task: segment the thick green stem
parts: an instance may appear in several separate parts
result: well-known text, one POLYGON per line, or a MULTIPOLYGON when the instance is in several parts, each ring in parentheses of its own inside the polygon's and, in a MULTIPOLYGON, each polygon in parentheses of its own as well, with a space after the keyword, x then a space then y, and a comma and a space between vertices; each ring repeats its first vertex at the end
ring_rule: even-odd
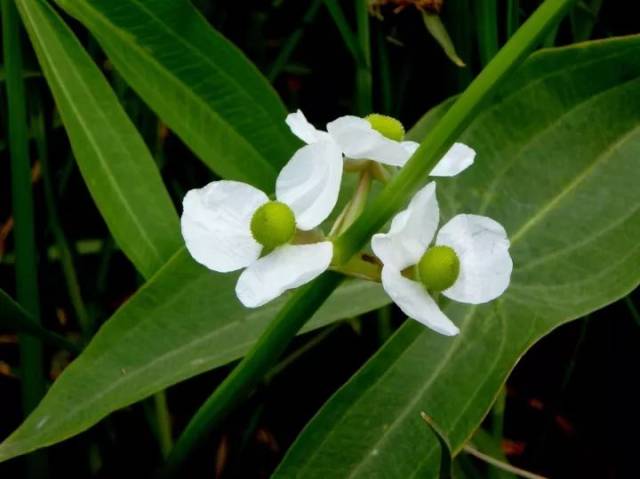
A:
MULTIPOLYGON (((23 66, 20 40, 19 19, 13 0, 1 0, 4 60, 8 106, 8 132, 11 160, 12 207, 15 224, 14 231, 16 262, 16 282, 17 300, 26 311, 38 322, 40 317, 36 257, 31 171, 28 144, 26 97, 23 76, 23 66)), ((42 349, 39 341, 31 336, 21 335, 19 339, 22 374, 22 399, 23 411, 25 415, 31 412, 39 402, 45 390, 42 349)), ((46 477, 46 456, 39 454, 28 459, 28 476, 33 477, 46 477)))
POLYGON ((533 48, 538 45, 550 27, 556 24, 568 10, 575 0, 547 0, 534 13, 469 86, 437 124, 413 156, 400 171, 387 185, 373 202, 344 234, 337 239, 334 248, 334 262, 338 264, 344 263, 365 245, 369 238, 383 226, 397 210, 403 207, 410 196, 427 181, 429 172, 468 125, 501 83, 526 57, 533 48))
POLYGON ((200 408, 191 420, 173 448, 167 462, 166 476, 176 475, 180 466, 196 446, 206 438, 216 424, 241 401, 245 399, 278 359, 296 333, 342 281, 343 276, 333 272, 326 272, 320 277, 297 290, 279 313, 269 325, 258 341, 239 364, 200 408))
POLYGON ((358 46, 363 58, 364 62, 357 62, 356 71, 356 106, 357 114, 363 116, 372 112, 372 78, 371 63, 370 40, 370 30, 368 4, 368 0, 355 0, 356 6, 357 34, 358 46))
MULTIPOLYGON (((566 13, 574 0, 547 0, 522 27, 462 95, 436 126, 411 159, 400 172, 384 189, 374 202, 334 244, 334 260, 343 265, 364 246, 373 233, 379 230, 406 202, 416 189, 424 183, 431 169, 469 124, 482 105, 512 71, 538 43, 550 26, 566 13)), ((192 451, 211 431, 228 412, 248 395, 285 349, 300 328, 318 309, 341 282, 342 274, 328 272, 296 291, 289 301, 269 325, 253 348, 196 413, 177 442, 168 460, 167 474, 175 474, 192 451)))

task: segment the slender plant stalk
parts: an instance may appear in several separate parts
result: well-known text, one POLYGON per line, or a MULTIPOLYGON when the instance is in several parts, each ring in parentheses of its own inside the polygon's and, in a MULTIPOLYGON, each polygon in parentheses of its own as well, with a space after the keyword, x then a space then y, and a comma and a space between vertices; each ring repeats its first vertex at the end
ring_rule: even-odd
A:
POLYGON ((504 462, 484 453, 469 445, 465 445, 463 450, 467 453, 497 468, 526 479, 546 479, 544 476, 538 475, 504 462))
POLYGON ((554 25, 554 26, 549 32, 545 38, 543 42, 543 47, 547 48, 551 48, 555 46, 559 29, 559 22, 554 25))
MULTIPOLYGON (((504 80, 540 41, 550 26, 565 14, 575 0, 546 0, 462 95, 436 126, 414 155, 394 179, 390 181, 375 200, 343 235, 338 238, 334 245, 334 260, 343 265, 364 246, 372 234, 379 230, 427 178, 430 170, 472 120, 484 103, 504 80)), ((199 409, 177 441, 168 459, 165 474, 169 476, 177 473, 181 465, 229 411, 246 397, 260 381, 302 326, 317 310, 341 282, 343 276, 334 272, 326 272, 318 278, 297 290, 289 301, 272 321, 251 350, 199 409)))
POLYGON ((362 54, 364 62, 356 62, 356 110, 359 115, 363 116, 372 113, 372 78, 371 63, 370 40, 370 29, 368 5, 368 0, 355 0, 356 6, 357 33, 358 45, 359 49, 362 54))
POLYGON ((324 0, 324 3, 328 10, 341 36, 346 47, 352 55, 357 64, 364 65, 365 61, 363 53, 359 47, 356 37, 350 27, 340 3, 338 0, 324 0))
POLYGON ((307 10, 298 26, 288 38, 281 49, 278 55, 269 69, 267 73, 267 77, 271 83, 277 78, 288 61, 299 42, 303 34, 306 27, 313 22, 320 7, 323 1, 324 0, 313 0, 307 10))
POLYGON ((518 28, 520 24, 520 9, 519 0, 507 0, 506 23, 506 31, 507 39, 511 38, 518 28))
POLYGON ((158 441, 163 458, 167 458, 173 446, 173 442, 171 426, 171 421, 166 396, 166 391, 164 390, 153 395, 154 408, 156 419, 158 441))
POLYGON ((482 66, 486 66, 498 51, 497 7, 497 0, 476 0, 472 3, 476 6, 477 36, 479 53, 482 66))
POLYGON ((626 304, 632 317, 638 326, 640 326, 640 313, 638 309, 634 303, 631 297, 631 295, 629 295, 623 300, 625 300, 625 304, 626 304))
POLYGON ((426 182, 430 170, 465 129, 502 82, 526 57, 540 42, 550 27, 565 15, 575 0, 546 0, 522 26, 519 30, 469 86, 437 124, 409 161, 385 187, 371 204, 346 232, 337 239, 334 245, 334 262, 338 264, 346 262, 363 247, 371 236, 380 229, 420 186, 426 182))
POLYGON ((381 113, 389 115, 392 113, 393 98, 392 89, 391 69, 389 59, 389 55, 387 43, 384 35, 379 28, 376 35, 377 39, 378 66, 381 102, 381 113))
MULTIPOLYGON (((12 207, 15 224, 14 231, 16 262, 16 287, 18 303, 38 322, 40 317, 37 277, 36 251, 30 162, 28 146, 28 132, 26 98, 23 76, 23 66, 20 39, 20 27, 18 14, 13 0, 1 0, 4 60, 8 106, 8 132, 11 161, 12 207)), ((33 410, 45 392, 42 346, 38 340, 28 335, 20 335, 20 357, 22 372, 22 400, 23 412, 25 416, 33 410)), ((46 456, 43 452, 27 457, 28 477, 46 477, 46 456)))
POLYGON ((82 296, 80 284, 72 256, 70 247, 62 227, 56 203, 56 195, 48 158, 45 122, 41 99, 37 96, 37 104, 32 117, 32 128, 41 167, 45 197, 45 201, 50 228, 57 245, 60 263, 67 287, 68 294, 79 325, 85 339, 91 338, 94 328, 92 322, 87 312, 82 296))
MULTIPOLYGON (((474 33, 474 18, 468 13, 473 6, 469 3, 474 0, 458 0, 451 3, 447 3, 447 7, 443 13, 443 21, 446 25, 452 41, 461 59, 470 65, 472 61, 476 43, 474 33)), ((453 74, 455 78, 455 84, 456 88, 451 93, 459 93, 469 85, 473 79, 473 72, 471 66, 463 68, 457 68, 453 69, 453 74)))

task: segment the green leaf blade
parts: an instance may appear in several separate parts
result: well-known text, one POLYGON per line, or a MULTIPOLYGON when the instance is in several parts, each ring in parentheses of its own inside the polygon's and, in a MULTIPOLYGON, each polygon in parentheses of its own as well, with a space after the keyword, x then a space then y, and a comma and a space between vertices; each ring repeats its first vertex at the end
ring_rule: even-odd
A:
MULTIPOLYGON (((112 411, 131 404, 171 385, 239 358, 252 346, 271 319, 286 301, 284 297, 260 309, 250 310, 243 307, 235 297, 234 288, 237 275, 219 274, 208 271, 193 261, 184 247, 124 305, 99 331, 80 357, 69 366, 53 385, 46 398, 32 416, 0 446, 0 461, 68 438, 91 426, 112 411), (75 405, 73 409, 68 407, 70 399, 75 405)), ((352 281, 343 285, 306 325, 303 332, 380 307, 388 302, 379 285, 361 281, 352 281)))
POLYGON ((129 0, 114 2, 107 0, 57 0, 61 7, 81 21, 97 39, 123 77, 149 105, 206 164, 221 177, 249 182, 267 191, 272 191, 278 169, 289 159, 297 143, 284 124, 286 110, 267 81, 239 50, 213 29, 189 2, 182 0, 145 1, 129 0))
MULTIPOLYGON (((405 323, 396 334, 324 407, 304 430, 274 476, 279 477, 437 477, 439 454, 437 439, 421 430, 421 410, 433 417, 449 437, 454 452, 459 452, 487 412, 513 366, 531 345, 554 328, 623 297, 639 284, 640 192, 636 186, 640 171, 640 65, 635 59, 640 51, 640 37, 627 38, 538 53, 506 84, 504 90, 468 128, 461 140, 478 150, 477 163, 453 182, 439 181, 439 198, 446 219, 457 213, 486 214, 504 224, 512 240, 514 271, 511 285, 504 296, 491 304, 473 306, 451 303, 445 310, 462 331, 456 338, 440 337, 412 321, 405 323)), ((432 113, 421 125, 429 125, 438 113, 432 113)))
POLYGON ((177 215, 154 162, 142 139, 129 119, 103 76, 70 30, 53 10, 44 2, 37 0, 17 3, 49 85, 52 91, 71 142, 72 148, 84 179, 97 206, 120 247, 143 275, 150 276, 166 262, 181 244, 177 215))

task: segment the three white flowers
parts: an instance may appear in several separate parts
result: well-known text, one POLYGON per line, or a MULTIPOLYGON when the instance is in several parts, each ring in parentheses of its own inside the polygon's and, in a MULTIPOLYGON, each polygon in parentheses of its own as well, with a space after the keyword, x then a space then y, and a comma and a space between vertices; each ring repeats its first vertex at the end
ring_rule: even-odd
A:
MULTIPOLYGON (((337 203, 345 161, 366 160, 401 168, 418 148, 417 142, 403 141, 404 130, 398 121, 381 115, 371 115, 365 119, 353 116, 343 116, 329 123, 326 131, 316 130, 299 110, 285 119, 292 132, 306 143, 292 157, 277 177, 274 202, 263 192, 245 183, 224 180, 214 181, 202 188, 190 190, 183 199, 182 232, 188 250, 195 260, 214 271, 227 272, 243 269, 236 284, 236 295, 246 307, 259 307, 292 289, 311 281, 331 266, 334 245, 317 229, 329 216, 337 203)), ((408 316, 443 334, 457 334, 458 329, 441 311, 432 295, 440 292, 451 299, 475 304, 493 300, 508 287, 512 266, 506 232, 498 223, 486 217, 471 215, 457 215, 439 231, 433 247, 428 248, 435 235, 439 220, 439 211, 433 181, 416 194, 407 209, 396 215, 388 233, 374 235, 371 248, 383 264, 381 277, 384 290, 408 316)), ((464 144, 456 143, 432 170, 431 176, 454 176, 473 164, 475 152, 464 144)))

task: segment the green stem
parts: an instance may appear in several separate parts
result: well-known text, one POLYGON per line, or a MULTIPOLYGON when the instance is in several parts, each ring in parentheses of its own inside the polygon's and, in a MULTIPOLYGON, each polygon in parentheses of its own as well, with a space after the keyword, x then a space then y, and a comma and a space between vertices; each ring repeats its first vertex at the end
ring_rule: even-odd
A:
POLYGON ((303 17, 302 22, 298 23, 298 27, 294 31, 288 38, 284 44, 275 60, 269 69, 267 76, 270 82, 273 82, 278 76, 288 61, 299 42, 306 26, 312 23, 321 5, 323 0, 314 0, 310 5, 303 17))
POLYGON ((476 8, 477 32, 479 54, 481 62, 483 66, 487 65, 496 54, 498 50, 497 9, 497 0, 474 0, 474 4, 476 8))
MULTIPOLYGON (((414 155, 395 178, 391 180, 372 204, 334 244, 334 260, 343 265, 364 246, 372 234, 379 230, 427 178, 430 170, 469 124, 482 105, 544 35, 549 26, 563 15, 575 0, 546 0, 468 88, 436 126, 414 155)), ((194 416, 176 443, 167 462, 166 475, 176 474, 181 464, 223 418, 248 395, 285 349, 297 332, 318 309, 341 282, 343 276, 334 272, 327 272, 295 291, 288 302, 273 320, 247 355, 206 401, 194 416)))
POLYGON ((355 36, 351 29, 340 4, 337 0, 324 0, 324 3, 328 10, 341 36, 346 47, 353 57, 357 64, 362 65, 366 63, 362 52, 359 47, 355 36))
POLYGON ((392 87, 391 70, 387 43, 384 35, 379 28, 376 35, 377 39, 378 66, 381 100, 382 110, 381 112, 385 114, 391 114, 393 102, 392 87))
POLYGON ((520 24, 520 9, 519 0, 507 0, 506 26, 507 39, 511 38, 518 28, 520 24))
POLYGON ((32 128, 41 167, 47 213, 51 230, 57 245, 60 262, 67 286, 69 297, 79 325, 85 338, 89 338, 93 332, 93 326, 86 309, 82 297, 79 279, 74 265, 70 247, 63 230, 56 205, 56 196, 51 174, 48 155, 45 122, 41 99, 37 96, 36 107, 32 119, 32 128))
POLYGON ((526 57, 533 48, 538 45, 550 27, 559 21, 568 10, 575 0, 546 0, 523 25, 480 74, 475 79, 436 125, 413 156, 348 230, 336 240, 334 247, 334 262, 338 264, 344 263, 365 245, 369 238, 383 226, 406 202, 415 191, 426 182, 430 171, 436 163, 470 123, 477 113, 496 90, 501 83, 526 57))
POLYGON ((364 116, 372 112, 372 80, 371 63, 370 40, 370 30, 368 4, 368 0, 355 0, 356 6, 357 36, 359 49, 363 56, 364 62, 357 62, 356 71, 356 111, 360 116, 364 116))
POLYGON ((343 275, 327 271, 320 277, 295 291, 288 302, 272 321, 257 342, 238 365, 199 409, 177 441, 168 458, 165 473, 167 477, 175 475, 192 450, 207 437, 216 424, 241 401, 245 399, 284 351, 291 340, 309 317, 307 312, 316 310, 342 281, 343 275))
POLYGON ((630 312, 632 317, 636 323, 640 326, 640 313, 631 298, 631 295, 628 295, 624 300, 630 312))
POLYGON ((173 440, 172 435, 170 414, 166 397, 166 391, 163 390, 153 395, 153 402, 155 414, 155 422, 157 426, 157 435, 160 448, 163 458, 167 458, 173 446, 173 440))
POLYGON ((351 225, 364 209, 370 188, 371 182, 371 175, 369 171, 371 163, 370 161, 366 168, 361 171, 358 184, 354 195, 345 208, 340 214, 336 220, 329 233, 330 238, 343 232, 351 225))
POLYGON ((542 45, 546 48, 551 48, 555 46, 556 45, 556 41, 559 28, 559 22, 554 25, 554 26, 549 32, 546 37, 545 37, 542 45))
MULTIPOLYGON (((19 17, 13 0, 1 0, 4 61, 8 107, 8 132, 11 162, 12 207, 15 224, 14 229, 14 237, 16 260, 16 289, 18 303, 38 322, 40 317, 39 296, 37 277, 36 251, 30 161, 28 147, 28 137, 26 97, 23 75, 19 17)), ((22 376, 22 397, 23 413, 26 415, 32 411, 43 396, 45 389, 42 346, 38 340, 30 336, 19 335, 22 376)), ((27 464, 29 477, 46 477, 46 456, 39 454, 30 457, 27 464)))

